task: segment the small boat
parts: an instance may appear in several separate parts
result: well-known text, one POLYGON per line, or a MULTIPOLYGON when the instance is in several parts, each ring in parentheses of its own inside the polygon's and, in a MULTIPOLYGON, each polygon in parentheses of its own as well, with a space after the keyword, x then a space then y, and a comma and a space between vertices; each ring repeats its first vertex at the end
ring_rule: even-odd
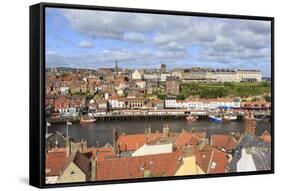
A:
POLYGON ((192 116, 190 115, 186 117, 186 121, 189 122, 194 122, 198 120, 198 116, 192 116))
POLYGON ((237 116, 235 115, 225 115, 223 118, 224 121, 232 121, 237 120, 237 116))
POLYGON ((216 115, 209 115, 209 119, 213 121, 214 122, 219 122, 217 123, 222 122, 223 122, 223 118, 219 115, 215 116, 216 115))
POLYGON ((91 119, 86 119, 80 118, 80 123, 81 125, 86 124, 95 123, 96 121, 96 119, 95 118, 91 119))

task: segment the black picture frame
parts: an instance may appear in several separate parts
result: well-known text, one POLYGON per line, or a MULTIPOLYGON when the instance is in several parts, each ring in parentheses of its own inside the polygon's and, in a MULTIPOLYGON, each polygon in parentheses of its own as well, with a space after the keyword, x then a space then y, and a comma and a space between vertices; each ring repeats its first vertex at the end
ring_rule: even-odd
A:
POLYGON ((87 5, 61 4, 55 3, 40 3, 32 6, 31 5, 29 10, 30 16, 30 76, 29 85, 30 83, 29 112, 30 117, 29 140, 29 184, 36 187, 41 188, 66 187, 71 186, 80 186, 106 184, 127 183, 140 182, 159 181, 187 179, 221 177, 236 176, 270 174, 274 173, 274 18, 272 17, 226 14, 208 13, 204 13, 164 10, 143 9, 116 7, 110 7, 87 5), (149 178, 121 180, 101 181, 77 183, 49 184, 45 184, 45 154, 44 150, 45 146, 45 119, 44 115, 45 83, 45 8, 65 8, 89 10, 116 11, 121 12, 142 13, 146 13, 170 15, 195 16, 202 17, 227 18, 253 20, 271 21, 271 74, 272 118, 271 137, 272 135, 271 148, 272 153, 271 160, 271 170, 265 171, 242 172, 222 174, 191 175, 187 176, 164 177, 158 178, 149 178))

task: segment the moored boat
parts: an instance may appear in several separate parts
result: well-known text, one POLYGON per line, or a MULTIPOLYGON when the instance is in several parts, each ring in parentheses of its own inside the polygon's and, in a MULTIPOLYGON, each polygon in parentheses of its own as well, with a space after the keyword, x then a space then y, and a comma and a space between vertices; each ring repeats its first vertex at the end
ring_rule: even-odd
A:
POLYGON ((80 118, 80 123, 81 125, 86 124, 95 123, 96 121, 96 119, 95 118, 91 119, 86 119, 80 118))
POLYGON ((223 118, 224 121, 232 121, 237 120, 237 116, 235 115, 225 115, 223 118))
POLYGON ((194 122, 198 120, 198 116, 194 116, 190 115, 186 117, 186 121, 189 122, 194 122))
POLYGON ((209 119, 215 122, 219 122, 217 123, 222 122, 223 122, 223 118, 219 115, 214 116, 216 115, 209 115, 209 119))

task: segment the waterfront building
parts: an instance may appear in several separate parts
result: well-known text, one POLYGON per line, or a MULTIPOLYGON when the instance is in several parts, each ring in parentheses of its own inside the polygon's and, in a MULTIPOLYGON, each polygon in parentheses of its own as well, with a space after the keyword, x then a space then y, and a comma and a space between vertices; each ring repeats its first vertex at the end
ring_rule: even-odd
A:
POLYGON ((137 109, 145 107, 147 103, 147 100, 144 98, 127 98, 127 108, 132 109, 137 109))
POLYGON ((107 111, 108 109, 108 101, 107 100, 103 100, 99 99, 101 100, 96 100, 96 103, 99 111, 107 111))
POLYGON ((109 108, 112 109, 126 109, 126 103, 125 98, 114 97, 110 97, 108 100, 109 104, 109 108))
POLYGON ((241 105, 241 109, 252 110, 270 110, 271 108, 271 102, 267 102, 263 101, 265 102, 259 101, 261 102, 242 102, 241 105))
POLYGON ((165 108, 185 109, 190 110, 216 110, 222 108, 233 108, 237 109, 240 108, 241 101, 239 100, 241 99, 222 98, 210 99, 194 99, 180 100, 176 100, 176 98, 174 97, 167 97, 165 100, 165 108))

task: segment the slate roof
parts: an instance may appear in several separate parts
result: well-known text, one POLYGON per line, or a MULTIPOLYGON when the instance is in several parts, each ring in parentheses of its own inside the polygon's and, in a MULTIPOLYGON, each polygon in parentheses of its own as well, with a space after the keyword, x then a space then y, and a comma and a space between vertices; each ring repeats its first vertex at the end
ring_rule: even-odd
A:
POLYGON ((270 143, 265 141, 259 137, 249 134, 245 134, 237 143, 232 152, 232 159, 229 164, 228 168, 230 172, 237 172, 237 164, 240 159, 241 159, 242 155, 242 149, 245 148, 247 153, 252 155, 256 168, 259 171, 266 170, 270 170, 271 168, 271 145, 270 143))

